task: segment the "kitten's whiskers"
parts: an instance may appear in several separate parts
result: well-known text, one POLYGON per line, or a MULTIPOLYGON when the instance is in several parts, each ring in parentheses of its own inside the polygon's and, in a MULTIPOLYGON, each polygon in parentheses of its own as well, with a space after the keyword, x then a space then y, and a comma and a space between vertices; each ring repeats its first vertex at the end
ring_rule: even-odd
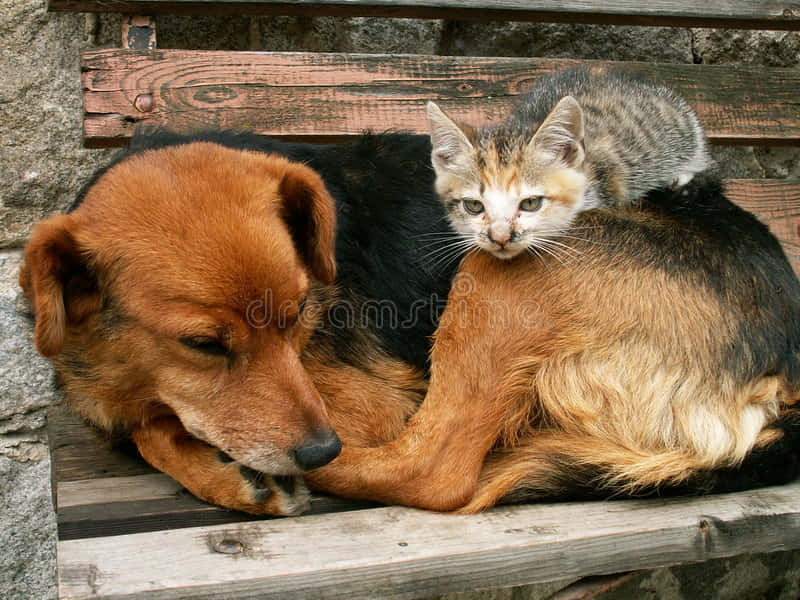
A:
POLYGON ((465 251, 476 245, 473 239, 467 237, 459 233, 445 232, 441 235, 435 235, 436 239, 434 239, 429 243, 422 246, 422 248, 426 248, 433 247, 433 249, 423 254, 420 259, 424 266, 432 272, 434 272, 438 269, 443 269, 450 265, 454 260, 462 256, 465 251))

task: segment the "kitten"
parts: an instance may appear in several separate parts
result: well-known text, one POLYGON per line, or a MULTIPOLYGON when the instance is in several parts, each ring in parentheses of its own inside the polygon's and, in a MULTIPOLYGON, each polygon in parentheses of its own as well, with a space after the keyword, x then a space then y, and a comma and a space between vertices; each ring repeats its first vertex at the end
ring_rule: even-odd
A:
POLYGON ((452 122, 433 102, 428 103, 433 165, 436 175, 436 188, 455 230, 469 243, 506 260, 526 250, 556 254, 569 253, 567 245, 553 238, 563 235, 580 212, 599 207, 632 205, 648 191, 667 186, 683 186, 711 164, 705 135, 693 110, 670 89, 623 73, 574 69, 552 75, 525 94, 506 122, 477 128, 452 122))

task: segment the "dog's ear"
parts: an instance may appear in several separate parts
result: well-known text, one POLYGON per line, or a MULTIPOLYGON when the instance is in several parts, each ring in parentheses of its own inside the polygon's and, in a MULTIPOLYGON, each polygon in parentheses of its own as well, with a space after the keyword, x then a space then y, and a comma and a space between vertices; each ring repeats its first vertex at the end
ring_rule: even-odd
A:
POLYGON ((101 305, 97 284, 80 251, 73 235, 75 226, 74 219, 68 215, 59 215, 39 223, 34 229, 24 253, 24 260, 20 273, 20 285, 31 303, 35 316, 34 341, 39 352, 46 357, 53 357, 61 351, 64 341, 67 325, 80 322, 101 305))
POLYGON ((336 274, 335 250, 336 217, 334 200, 328 192, 320 176, 310 168, 296 163, 289 163, 282 179, 279 190, 282 198, 282 216, 290 231, 296 247, 315 277, 323 283, 329 284, 334 281, 336 274))

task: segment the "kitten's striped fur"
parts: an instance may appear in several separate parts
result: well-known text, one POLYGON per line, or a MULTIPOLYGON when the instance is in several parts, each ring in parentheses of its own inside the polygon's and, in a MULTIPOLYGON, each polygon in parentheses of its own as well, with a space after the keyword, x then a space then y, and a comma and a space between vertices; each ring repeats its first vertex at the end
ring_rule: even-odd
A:
POLYGON ((454 228, 467 241, 505 260, 527 249, 560 254, 555 238, 565 233, 578 213, 598 207, 632 204, 650 190, 671 185, 682 186, 711 164, 705 135, 693 110, 670 89, 630 75, 598 69, 572 69, 552 75, 525 94, 507 121, 478 128, 452 122, 432 101, 428 106, 437 192, 444 203, 454 228))

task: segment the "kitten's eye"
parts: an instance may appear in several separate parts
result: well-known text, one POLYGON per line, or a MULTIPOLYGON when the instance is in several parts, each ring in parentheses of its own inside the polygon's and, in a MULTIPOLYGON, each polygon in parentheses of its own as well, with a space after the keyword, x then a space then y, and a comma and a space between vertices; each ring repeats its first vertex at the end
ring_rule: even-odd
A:
POLYGON ((230 349, 217 339, 199 336, 189 337, 180 338, 179 342, 185 346, 208 355, 218 356, 222 356, 230 354, 230 349))
POLYGON ((485 209, 483 203, 477 200, 471 199, 463 199, 462 204, 464 208, 469 214, 476 215, 483 213, 485 209))
POLYGON ((543 201, 543 196, 533 196, 523 199, 520 203, 519 208, 523 211, 533 212, 538 210, 541 208, 543 201))

